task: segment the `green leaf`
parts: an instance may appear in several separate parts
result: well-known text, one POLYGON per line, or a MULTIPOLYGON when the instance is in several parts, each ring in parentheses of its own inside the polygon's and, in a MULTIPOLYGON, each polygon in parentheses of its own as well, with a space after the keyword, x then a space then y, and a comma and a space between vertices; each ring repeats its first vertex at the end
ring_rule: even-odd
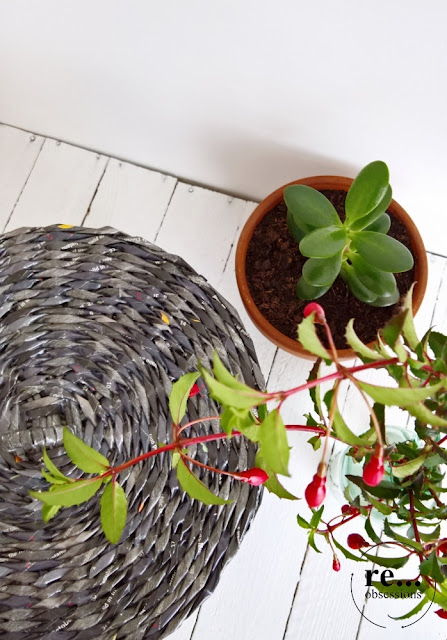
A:
POLYGON ((113 544, 119 543, 126 521, 127 513, 127 499, 124 490, 114 479, 105 489, 100 501, 100 511, 101 525, 106 538, 113 544))
POLYGON ((43 461, 48 471, 54 479, 58 478, 61 481, 65 483, 73 482, 73 480, 64 475, 54 464, 49 457, 46 450, 46 448, 44 445, 43 454, 43 461))
POLYGON ((353 267, 347 263, 343 263, 340 274, 342 278, 349 288, 355 297, 366 304, 372 304, 377 298, 376 294, 375 294, 362 284, 357 275, 353 267))
POLYGON ((255 466, 264 470, 269 477, 262 485, 270 492, 282 499, 293 500, 297 500, 299 499, 288 491, 279 481, 277 476, 268 465, 263 455, 261 450, 258 450, 255 460, 255 466))
POLYGON ((391 224, 391 219, 388 214, 384 213, 377 220, 367 227, 364 228, 365 231, 370 231, 380 233, 387 234, 390 228, 391 224))
POLYGON ((330 289, 331 285, 328 285, 324 287, 318 287, 311 285, 301 276, 298 281, 296 287, 295 293, 298 298, 304 300, 316 300, 322 296, 330 289))
POLYGON ((247 387, 248 391, 233 388, 226 386, 210 375, 208 371, 200 366, 200 373, 209 390, 211 396, 221 404, 226 406, 230 406, 239 409, 246 409, 257 406, 265 402, 265 395, 251 388, 247 387))
POLYGON ((422 422, 423 424, 432 426, 433 427, 447 427, 447 420, 437 415, 429 410, 426 406, 421 403, 417 403, 406 408, 408 412, 422 422))
POLYGON ((80 504, 89 500, 99 489, 102 483, 101 479, 90 478, 92 479, 83 480, 64 485, 53 485, 52 490, 47 492, 37 491, 29 491, 30 495, 48 505, 72 506, 80 504))
POLYGON ((199 372, 192 372, 184 375, 173 384, 169 398, 169 408, 174 425, 179 425, 185 414, 186 410, 187 401, 189 397, 189 394, 194 384, 199 377, 199 372))
POLYGON ((385 214, 385 212, 388 208, 392 200, 392 190, 389 184, 384 196, 378 205, 371 211, 366 215, 360 218, 355 220, 352 224, 348 225, 352 228, 352 230, 356 231, 368 228, 372 225, 385 214))
POLYGON ((384 515, 390 515, 392 512, 392 508, 386 504, 379 501, 374 498, 373 498, 369 493, 368 498, 371 503, 378 511, 384 515))
POLYGON ((394 477, 399 478, 405 478, 416 473, 420 467, 422 467, 427 458, 428 453, 418 456, 418 457, 403 464, 391 467, 391 470, 394 477))
POLYGON ((172 469, 175 469, 176 468, 181 457, 181 455, 179 451, 178 450, 174 450, 172 453, 172 458, 171 465, 172 469))
POLYGON ((313 447, 314 451, 317 451, 321 446, 321 437, 317 435, 312 437, 307 441, 313 447))
POLYGON ((68 429, 64 426, 63 433, 63 441, 66 452, 72 462, 85 472, 92 473, 104 473, 110 466, 108 460, 101 454, 86 444, 78 438, 68 429))
POLYGON ((433 352, 436 358, 445 358, 447 350, 447 336, 435 331, 430 331, 429 338, 429 345, 433 352))
POLYGON ((365 521, 365 530, 371 540, 376 543, 379 544, 381 543, 381 540, 374 530, 371 523, 369 516, 365 521))
POLYGON ((226 369, 219 357, 217 351, 214 351, 213 356, 213 372, 216 379, 220 382, 228 387, 241 391, 250 392, 253 390, 250 387, 241 382, 226 369))
POLYGON ((51 518, 61 509, 61 505, 51 505, 43 504, 42 509, 42 516, 44 523, 48 523, 51 518))
POLYGON ((333 537, 332 540, 334 544, 342 553, 347 559, 352 560, 359 562, 366 561, 364 558, 357 556, 352 553, 347 549, 344 547, 333 537))
POLYGON ((390 538, 403 544, 407 546, 410 544, 415 549, 422 552, 422 545, 414 540, 410 540, 398 534, 391 528, 389 524, 388 519, 385 519, 384 526, 384 533, 390 538))
POLYGON ((380 270, 395 273, 407 271, 413 267, 414 261, 411 253, 403 244, 391 237, 380 233, 365 231, 361 231, 352 234, 352 245, 358 252, 364 260, 374 267, 380 270))
POLYGON ((304 236, 312 231, 313 227, 305 224, 305 223, 294 217, 289 209, 287 212, 287 223, 289 231, 294 240, 299 243, 304 236))
POLYGON ((309 523, 303 518, 298 514, 297 517, 297 521, 300 527, 307 529, 311 529, 311 527, 309 523))
POLYGON ((401 557, 386 557, 376 556, 371 554, 363 553, 363 556, 372 562, 381 566, 387 567, 398 568, 402 567, 408 562, 409 556, 401 557))
POLYGON ((388 272, 378 270, 370 265, 359 255, 353 252, 352 251, 350 258, 356 274, 361 283, 368 289, 378 296, 389 296, 393 294, 397 287, 395 278, 393 274, 388 272))
POLYGON ((298 340, 307 351, 327 361, 331 361, 331 357, 329 353, 323 345, 317 335, 314 322, 315 312, 313 312, 302 321, 298 326, 298 340))
POLYGON ((314 230, 305 236, 301 241, 299 245, 299 249, 302 255, 308 257, 321 258, 330 257, 341 252, 345 246, 347 239, 346 231, 338 226, 330 226, 321 228, 314 230))
POLYGON ((58 485, 62 485, 67 484, 67 482, 59 477, 55 477, 41 469, 41 473, 44 478, 51 484, 58 485))
POLYGON ((360 340, 357 335, 354 329, 354 319, 351 319, 348 324, 346 328, 346 339, 348 343, 355 352, 362 358, 373 361, 382 360, 382 355, 371 349, 360 340))
POLYGON ((435 551, 431 551, 433 552, 424 561, 420 563, 420 571, 421 575, 428 576, 434 579, 438 584, 442 583, 446 579, 444 575, 441 571, 441 568, 436 555, 435 551))
POLYGON ((409 618, 415 615, 421 611, 422 611, 425 606, 429 601, 429 600, 425 595, 418 603, 415 607, 405 614, 399 617, 389 616, 395 620, 404 620, 409 618))
POLYGON ((402 330, 402 334, 408 346, 414 351, 415 351, 419 343, 419 340, 416 331, 414 323, 412 305, 412 296, 415 283, 413 283, 408 291, 405 296, 403 302, 403 309, 407 311, 404 322, 402 330))
POLYGON ((231 500, 225 500, 212 493, 189 468, 181 458, 177 466, 177 475, 179 483, 183 490, 192 498, 200 501, 207 505, 215 504, 216 505, 222 505, 231 503, 231 500))
POLYGON ((345 475, 348 480, 352 482, 364 491, 379 498, 386 499, 392 499, 397 498, 400 494, 402 490, 400 487, 387 481, 382 481, 379 485, 372 487, 364 483, 362 477, 349 474, 345 475))
POLYGON ((375 401, 388 406, 392 406, 396 405, 402 407, 407 407, 425 399, 437 392, 443 385, 443 381, 434 385, 418 388, 391 388, 372 385, 362 381, 358 381, 359 386, 375 401))
POLYGON ((286 429, 278 409, 273 409, 259 426, 259 439, 261 455, 270 469, 274 473, 289 476, 288 465, 290 452, 289 449, 286 429))
MULTIPOLYGON (((321 397, 320 384, 309 389, 309 393, 313 402, 315 411, 320 418, 321 418, 323 414, 321 402, 321 397)), ((318 359, 314 364, 311 370, 307 379, 307 382, 311 382, 318 379, 321 375, 321 368, 322 360, 318 359)))
POLYGON ((294 219, 297 226, 302 229, 302 224, 313 227, 325 227, 331 225, 335 225, 342 226, 339 217, 335 209, 328 199, 318 191, 305 185, 292 185, 284 188, 284 200, 287 207, 294 219))
POLYGON ((315 540, 315 531, 313 530, 309 532, 308 539, 309 544, 317 553, 321 553, 321 552, 316 545, 315 540))
POLYGON ((333 423, 334 431, 337 437, 344 442, 352 446, 369 446, 370 444, 369 440, 365 439, 354 434, 347 425, 337 408, 334 415, 334 419, 333 423))
POLYGON ((345 205, 346 218, 351 222, 364 216, 376 208, 385 196, 389 182, 389 173, 387 165, 381 161, 375 161, 365 166, 359 173, 353 182, 347 194, 345 205))
POLYGON ((252 441, 258 441, 257 428, 254 417, 250 409, 237 409, 233 407, 226 407, 222 413, 221 416, 220 422, 222 430, 229 434, 233 433, 231 431, 237 430, 241 432, 252 441))
POLYGON ((342 254, 340 253, 331 257, 325 258, 309 258, 305 263, 302 270, 302 275, 308 284, 319 287, 324 287, 332 284, 340 273, 342 254))
POLYGON ((390 306, 395 304, 399 301, 400 295, 399 291, 396 286, 395 290, 392 294, 385 296, 378 296, 372 303, 371 301, 371 306, 378 307, 385 307, 390 306))

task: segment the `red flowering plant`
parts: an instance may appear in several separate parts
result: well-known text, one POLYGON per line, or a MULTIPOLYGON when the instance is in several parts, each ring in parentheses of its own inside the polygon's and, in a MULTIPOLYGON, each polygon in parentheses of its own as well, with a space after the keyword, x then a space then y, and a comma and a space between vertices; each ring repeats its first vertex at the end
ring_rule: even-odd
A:
POLYGON ((362 362, 346 368, 340 361, 321 305, 310 303, 305 310, 305 317, 298 328, 298 339, 317 358, 307 380, 287 390, 261 391, 249 387, 229 373, 215 352, 211 371, 199 365, 197 372, 187 373, 173 384, 169 399, 172 428, 172 440, 116 467, 111 466, 106 458, 64 428, 64 447, 73 464, 89 475, 75 480, 61 474, 44 450, 44 477, 50 485, 48 490, 29 492, 43 503, 43 517, 46 522, 60 509, 85 502, 101 491, 101 525, 110 543, 118 543, 126 522, 127 500, 119 481, 120 472, 150 457, 169 452, 181 487, 193 498, 208 504, 225 505, 228 501, 210 491, 193 470, 198 467, 256 486, 260 485, 284 499, 297 499, 280 483, 279 476, 288 476, 290 448, 287 434, 292 431, 312 432, 311 444, 315 450, 321 448, 321 460, 305 491, 305 499, 311 510, 310 520, 298 514, 298 524, 308 531, 310 545, 318 551, 315 540, 326 540, 333 554, 333 570, 340 571, 340 554, 353 561, 369 560, 385 567, 400 568, 412 558, 418 562, 419 574, 413 581, 421 595, 417 606, 403 617, 411 617, 433 600, 441 607, 435 612, 441 617, 447 617, 447 539, 441 536, 441 525, 447 517, 447 506, 443 501, 443 467, 446 461, 447 419, 447 337, 430 329, 421 340, 417 336, 413 322, 410 290, 400 311, 378 335, 375 346, 371 348, 360 342, 351 320, 346 329, 346 339, 362 362), (344 491, 349 503, 342 505, 339 514, 327 521, 323 519, 330 439, 345 443, 347 456, 364 467, 362 475, 346 475, 346 484, 356 487, 357 495, 353 500, 349 491, 344 491), (253 442, 258 446, 254 467, 243 471, 219 470, 198 460, 188 454, 190 446, 215 440, 243 437, 253 442), (369 411, 370 423, 361 434, 354 433, 341 415, 338 404, 339 388, 344 381, 351 382, 369 411), (414 439, 403 436, 395 445, 389 442, 385 420, 385 407, 398 406, 415 418, 414 439), (304 425, 287 425, 282 421, 281 408, 290 397, 307 390, 311 393, 314 409, 304 425), (219 415, 202 417, 192 421, 185 420, 189 398, 206 391, 222 407, 219 415), (384 369, 394 381, 393 386, 377 386, 360 379, 357 374, 372 369, 384 369), (399 550, 398 557, 371 555, 361 549, 382 543, 399 550), (208 420, 219 420, 222 432, 203 435, 190 435, 208 420), (359 530, 346 536, 346 547, 341 541, 340 528, 352 521, 359 522, 359 530), (326 332, 328 348, 322 345, 315 324, 321 324, 326 332), (322 362, 335 365, 335 371, 321 375, 322 362), (372 524, 377 516, 381 518, 383 530, 378 533, 372 524), (321 398, 320 387, 330 382, 334 386, 321 398))

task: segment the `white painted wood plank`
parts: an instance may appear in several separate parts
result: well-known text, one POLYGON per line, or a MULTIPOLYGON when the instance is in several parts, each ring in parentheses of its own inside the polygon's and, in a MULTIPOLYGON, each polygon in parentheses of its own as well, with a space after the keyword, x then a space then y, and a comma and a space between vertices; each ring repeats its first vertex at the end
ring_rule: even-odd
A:
POLYGON ((193 631, 198 615, 198 611, 196 611, 179 626, 173 633, 169 635, 169 640, 190 640, 192 636, 193 631))
POLYGON ((142 168, 129 163, 111 159, 105 172, 84 223, 85 226, 95 227, 112 226, 131 235, 140 236, 153 242, 159 229, 177 182, 176 178, 142 168))
MULTIPOLYGON (((434 317, 434 313, 441 284, 447 272, 447 258, 428 253, 428 265, 429 271, 427 289, 421 306, 415 318, 415 325, 420 339, 432 325, 434 317)), ((439 309, 438 314, 439 317, 439 309)))
POLYGON ((13 209, 21 193, 35 163, 44 142, 44 138, 15 128, 0 124, 0 228, 4 228, 13 209))
POLYGON ((10 220, 7 226, 7 230, 27 226, 41 226, 58 223, 80 225, 86 213, 105 168, 108 159, 104 156, 69 145, 52 140, 46 139, 36 163, 10 220))
POLYGON ((446 264, 441 279, 441 285, 438 292, 432 322, 435 329, 444 333, 447 333, 447 264, 447 260, 444 260, 446 264))
POLYGON ((182 183, 178 183, 156 241, 158 245, 169 252, 180 255, 215 287, 219 283, 232 245, 235 240, 240 224, 253 209, 254 203, 234 198, 202 188, 182 183))

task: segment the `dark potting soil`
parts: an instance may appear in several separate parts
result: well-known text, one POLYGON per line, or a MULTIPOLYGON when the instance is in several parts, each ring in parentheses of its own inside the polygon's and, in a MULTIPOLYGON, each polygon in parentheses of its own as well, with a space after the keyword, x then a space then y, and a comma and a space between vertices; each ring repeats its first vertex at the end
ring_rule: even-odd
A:
MULTIPOLYGON (((296 341, 297 335, 297 327, 303 318, 303 309, 309 302, 298 299, 295 294, 295 288, 306 258, 300 254, 297 243, 290 235, 286 219, 287 209, 283 201, 265 215, 255 230, 249 243, 246 261, 246 273, 248 285, 255 304, 267 320, 282 333, 296 341)), ((338 277, 331 289, 317 300, 323 307, 334 338, 335 344, 339 349, 348 347, 345 338, 345 328, 351 318, 355 318, 354 327, 357 334, 363 342, 367 343, 375 339, 377 332, 398 310, 400 303, 389 307, 373 307, 358 300, 351 292, 342 279, 338 277)), ((388 234, 402 243, 411 251, 410 239, 404 226, 388 211, 391 218, 391 226, 388 234)), ((346 192, 338 190, 322 190, 321 192, 330 200, 343 221, 345 217, 344 205, 346 192)), ((401 297, 409 290, 414 278, 414 268, 407 272, 395 274, 401 297)), ((319 334, 323 342, 327 345, 323 328, 318 326, 319 334)))

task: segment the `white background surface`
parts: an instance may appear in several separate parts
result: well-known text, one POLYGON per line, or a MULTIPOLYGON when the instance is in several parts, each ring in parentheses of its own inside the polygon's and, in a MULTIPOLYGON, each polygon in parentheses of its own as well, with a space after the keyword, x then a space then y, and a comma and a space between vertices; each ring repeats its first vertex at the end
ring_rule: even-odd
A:
POLYGON ((442 0, 378 0, 371 2, 352 0, 304 2, 300 0, 105 0, 0 0, 0 121, 100 151, 203 184, 258 200, 288 180, 324 172, 353 176, 361 166, 377 158, 389 163, 395 197, 417 221, 429 250, 445 254, 445 181, 447 173, 446 3, 442 0))

